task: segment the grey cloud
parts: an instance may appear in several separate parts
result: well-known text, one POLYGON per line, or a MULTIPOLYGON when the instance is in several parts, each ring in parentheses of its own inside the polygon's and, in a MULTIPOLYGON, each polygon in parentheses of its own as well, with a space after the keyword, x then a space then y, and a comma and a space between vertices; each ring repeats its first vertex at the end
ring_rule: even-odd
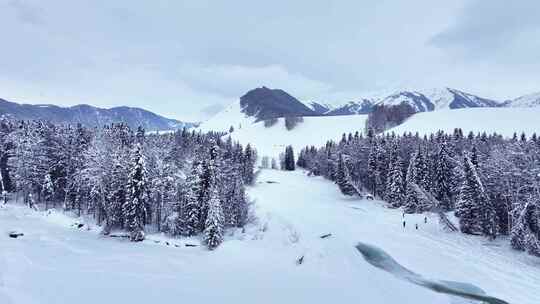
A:
POLYGON ((26 23, 34 25, 39 25, 43 23, 41 16, 41 10, 37 7, 30 4, 25 0, 11 0, 8 2, 8 6, 13 9, 15 13, 19 19, 22 23, 26 23))
MULTIPOLYGON (((504 23, 494 23, 481 12, 482 4, 465 0, 434 2, 430 0, 403 1, 395 0, 343 1, 234 1, 188 0, 171 1, 85 0, 77 1, 49 0, 45 6, 40 0, 0 0, 0 36, 11 46, 3 49, 0 58, 0 97, 26 101, 71 104, 86 102, 102 106, 126 105, 139 106, 173 117, 200 119, 206 107, 234 102, 246 91, 257 86, 279 87, 302 99, 354 99, 364 91, 371 91, 395 85, 454 86, 477 93, 499 95, 525 93, 540 81, 531 68, 521 67, 509 72, 504 60, 514 52, 521 54, 537 49, 536 21, 532 17, 515 18, 504 23), (524 50, 513 47, 501 49, 495 63, 471 65, 471 48, 482 58, 490 55, 488 45, 498 45, 508 39, 519 42, 524 50), (489 88, 493 82, 502 83, 495 88, 489 88), (479 38, 470 33, 481 33, 479 38)), ((505 18, 498 8, 489 13, 498 19, 505 18)), ((520 56, 523 63, 533 61, 530 56, 520 56)))
POLYGON ((212 104, 201 109, 201 113, 206 117, 210 117, 213 115, 218 113, 225 108, 225 106, 221 104, 212 104))
POLYGON ((529 39, 538 40, 533 33, 540 28, 540 2, 536 0, 523 0, 517 1, 495 0, 486 1, 478 0, 473 0, 465 7, 452 26, 436 35, 431 39, 431 43, 435 46, 461 52, 474 57, 486 57, 499 54, 503 50, 518 46, 523 48, 521 54, 531 54, 540 50, 531 48, 522 46, 523 33, 529 39))

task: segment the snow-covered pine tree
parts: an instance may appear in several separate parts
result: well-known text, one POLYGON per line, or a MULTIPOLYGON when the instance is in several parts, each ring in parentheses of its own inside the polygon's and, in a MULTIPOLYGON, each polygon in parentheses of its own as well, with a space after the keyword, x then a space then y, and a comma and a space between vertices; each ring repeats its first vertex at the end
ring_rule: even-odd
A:
POLYGON ((367 162, 367 184, 369 189, 373 195, 377 195, 377 176, 379 175, 377 162, 379 150, 375 139, 372 139, 373 143, 370 148, 368 157, 367 162))
POLYGON ((219 199, 219 195, 216 189, 212 189, 209 201, 208 202, 208 214, 205 221, 204 236, 204 241, 210 250, 213 250, 221 244, 223 240, 223 231, 224 227, 223 218, 223 213, 221 203, 219 199))
POLYGON ((275 158, 272 158, 271 161, 271 169, 277 170, 278 168, 279 170, 277 163, 277 162, 275 158))
POLYGON ((386 140, 381 140, 380 144, 376 147, 378 147, 376 163, 377 168, 376 171, 375 181, 376 185, 377 193, 381 198, 386 199, 386 195, 384 191, 386 187, 386 181, 388 173, 389 160, 386 149, 386 140))
POLYGON ((533 255, 540 256, 540 214, 539 201, 530 198, 521 208, 522 209, 519 213, 519 217, 515 221, 514 225, 511 232, 511 245, 514 249, 528 252, 533 255))
POLYGON ((257 159, 257 155, 256 151, 250 146, 249 142, 246 146, 244 153, 243 160, 243 176, 245 184, 249 185, 253 184, 255 177, 254 172, 255 164, 257 159))
MULTIPOLYGON (((200 177, 200 190, 199 194, 200 210, 200 215, 199 224, 201 225, 200 230, 204 230, 204 227, 208 211, 208 203, 210 199, 211 193, 218 183, 220 179, 219 172, 219 168, 220 160, 219 158, 220 148, 213 139, 209 143, 210 147, 205 158, 202 163, 202 173, 200 177)), ((245 174, 243 178, 246 178, 245 174)))
POLYGON ((421 212, 421 206, 420 208, 421 201, 415 188, 415 184, 414 183, 410 181, 406 181, 406 186, 405 190, 404 203, 403 205, 405 214, 406 213, 416 213, 421 212))
POLYGON ((267 156, 263 156, 261 162, 261 167, 264 169, 268 169, 270 166, 269 157, 267 156))
POLYGON ((440 148, 436 156, 434 172, 433 190, 435 197, 441 205, 437 206, 440 211, 448 211, 453 209, 452 198, 452 194, 453 168, 451 164, 449 155, 446 147, 446 143, 442 143, 440 148))
POLYGON ((123 208, 126 227, 130 233, 130 241, 140 241, 144 240, 144 228, 146 213, 145 204, 147 197, 146 186, 147 188, 145 161, 141 149, 141 145, 137 143, 134 149, 131 162, 131 170, 128 177, 126 202, 124 203, 123 208))
POLYGON ((407 213, 419 213, 428 210, 433 207, 425 204, 429 202, 421 200, 418 196, 418 192, 415 188, 414 184, 425 191, 429 191, 429 172, 420 146, 416 153, 412 157, 409 164, 406 177, 405 200, 404 206, 407 213))
POLYGON ((491 238, 495 237, 497 232, 496 225, 496 216, 495 211, 486 194, 476 168, 469 157, 465 155, 463 163, 464 177, 457 204, 457 213, 459 216, 460 229, 463 233, 472 234, 476 234, 481 233, 491 238))
POLYGON ((476 145, 474 145, 471 150, 471 154, 470 159, 471 163, 476 167, 478 166, 478 151, 476 147, 476 145))
POLYGON ((339 154, 337 167, 335 177, 335 182, 338 186, 342 194, 350 196, 357 195, 357 191, 353 185, 350 176, 348 168, 346 163, 345 163, 343 155, 339 154))
POLYGON ((293 147, 291 146, 287 146, 285 150, 284 161, 284 169, 288 171, 294 171, 295 169, 295 163, 293 147))
POLYGON ((179 214, 177 225, 177 229, 185 235, 190 236, 197 234, 200 230, 202 226, 200 222, 201 216, 202 201, 201 186, 202 167, 199 161, 194 161, 190 173, 187 177, 185 187, 186 191, 181 206, 181 210, 178 210, 179 214))
POLYGON ((388 172, 389 171, 387 180, 386 191, 386 198, 390 204, 393 208, 397 208, 401 207, 404 203, 405 197, 405 179, 403 175, 403 162, 401 157, 397 151, 397 146, 394 145, 390 163, 388 172))
POLYGON ((44 180, 41 191, 41 196, 43 200, 45 203, 45 208, 48 209, 48 203, 53 199, 54 193, 54 186, 50 174, 46 174, 44 180))

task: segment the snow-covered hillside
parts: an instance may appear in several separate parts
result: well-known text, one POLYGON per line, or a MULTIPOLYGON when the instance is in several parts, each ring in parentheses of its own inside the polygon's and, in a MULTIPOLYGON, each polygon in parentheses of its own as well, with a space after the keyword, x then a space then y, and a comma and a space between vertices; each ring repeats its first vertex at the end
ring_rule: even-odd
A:
POLYGON ((534 108, 478 108, 447 110, 419 113, 415 114, 404 123, 387 131, 399 134, 406 132, 425 134, 435 133, 439 130, 451 133, 456 128, 461 128, 465 134, 471 131, 476 132, 484 132, 491 133, 495 132, 507 137, 512 136, 514 132, 520 133, 525 132, 528 136, 535 132, 540 134, 540 107, 534 108))
POLYGON ((540 92, 536 93, 535 93, 522 96, 510 101, 506 103, 506 106, 511 107, 536 107, 540 106, 540 92))
POLYGON ((512 251, 504 240, 484 243, 482 238, 441 231, 435 216, 428 214, 426 225, 423 215, 405 215, 406 227, 402 226, 402 215, 399 210, 384 208, 381 202, 357 200, 343 197, 332 183, 317 177, 307 177, 301 172, 286 172, 263 169, 255 186, 249 189, 249 194, 256 202, 254 209, 259 221, 247 226, 245 232, 238 231, 227 236, 225 241, 215 252, 199 247, 184 247, 185 239, 168 239, 168 247, 162 236, 150 235, 143 243, 133 243, 120 239, 100 237, 95 229, 88 231, 70 226, 74 221, 59 213, 37 213, 24 207, 9 206, 0 209, 0 303, 13 304, 42 303, 162 303, 175 301, 209 303, 397 303, 464 304, 473 302, 429 290, 401 279, 404 273, 389 273, 372 266, 354 247, 359 242, 380 248, 403 266, 423 277, 450 286, 465 287, 511 303, 535 304, 540 302, 540 270, 537 258, 512 251), (15 240, 5 234, 14 229, 25 233, 15 240), (319 237, 326 234, 332 234, 326 238, 319 237))
POLYGON ((265 127, 264 122, 260 122, 253 124, 245 124, 231 133, 231 137, 244 145, 249 143, 257 149, 259 156, 278 157, 284 150, 287 145, 292 145, 296 152, 308 145, 323 146, 327 140, 339 140, 343 133, 353 133, 357 131, 362 132, 365 128, 365 121, 368 115, 356 115, 352 116, 304 117, 302 122, 297 125, 293 130, 286 130, 284 119, 280 118, 276 124, 270 127, 265 127))
POLYGON ((230 105, 225 109, 215 115, 206 121, 203 122, 199 127, 199 129, 205 132, 212 131, 217 131, 228 132, 231 126, 235 129, 241 129, 242 127, 246 127, 252 124, 256 121, 256 117, 251 117, 247 115, 241 111, 241 107, 239 102, 235 102, 230 105))

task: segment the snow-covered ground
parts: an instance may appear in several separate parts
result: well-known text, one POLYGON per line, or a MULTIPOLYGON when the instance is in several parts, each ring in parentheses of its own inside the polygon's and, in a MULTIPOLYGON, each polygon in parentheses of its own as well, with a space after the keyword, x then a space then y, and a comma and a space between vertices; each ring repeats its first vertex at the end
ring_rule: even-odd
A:
POLYGON ((333 184, 318 177, 307 177, 301 171, 291 172, 262 170, 256 185, 248 189, 259 221, 249 225, 244 233, 236 230, 216 251, 208 251, 202 247, 184 247, 182 239, 170 239, 171 247, 149 241, 132 243, 124 240, 100 237, 95 228, 89 231, 70 227, 74 220, 57 213, 49 215, 28 210, 24 207, 10 206, 0 209, 0 303, 13 304, 40 303, 158 303, 163 302, 238 303, 470 303, 465 300, 434 292, 403 280, 368 263, 354 247, 359 242, 381 248, 401 265, 427 279, 447 280, 471 284, 484 290, 487 294, 513 303, 540 304, 540 259, 512 251, 505 240, 489 242, 482 238, 441 231, 435 216, 428 215, 427 225, 422 215, 405 215, 406 227, 402 228, 402 216, 399 211, 384 208, 381 202, 344 198, 333 184), (26 234, 13 240, 6 235, 12 229, 26 234), (333 235, 324 239, 319 236, 329 233, 333 235), (303 263, 298 266, 297 261, 302 255, 303 263))
POLYGON ((533 107, 531 108, 470 108, 418 113, 414 115, 404 123, 387 131, 399 134, 406 132, 425 134, 435 133, 439 130, 452 133, 455 128, 461 128, 465 135, 470 131, 491 133, 496 132, 507 137, 511 137, 514 132, 520 133, 524 132, 529 136, 535 132, 540 134, 540 107, 533 107))
POLYGON ((235 129, 239 129, 247 127, 255 122, 256 118, 245 115, 241 110, 240 102, 234 102, 226 108, 210 118, 206 121, 202 122, 198 129, 204 132, 215 131, 228 132, 231 126, 235 129))
POLYGON ((354 115, 350 116, 309 117, 303 117, 304 121, 298 124, 293 130, 286 130, 284 119, 280 118, 276 124, 270 127, 265 127, 263 122, 243 126, 241 129, 237 129, 230 135, 233 139, 245 144, 249 143, 255 146, 259 156, 278 157, 280 153, 284 152, 286 145, 292 145, 295 152, 299 152, 303 147, 310 145, 314 145, 318 147, 324 146, 327 140, 340 140, 343 133, 358 132, 362 133, 365 128, 365 122, 368 115, 354 115))

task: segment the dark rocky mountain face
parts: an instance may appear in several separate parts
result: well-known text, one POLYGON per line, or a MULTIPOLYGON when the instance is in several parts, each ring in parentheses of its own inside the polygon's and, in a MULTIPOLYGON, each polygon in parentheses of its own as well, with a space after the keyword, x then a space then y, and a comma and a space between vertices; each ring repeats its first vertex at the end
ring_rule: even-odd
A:
POLYGON ((243 112, 248 115, 254 117, 259 121, 275 118, 293 116, 321 116, 319 114, 289 94, 282 90, 263 87, 254 89, 248 92, 240 98, 240 104, 243 112))
POLYGON ((433 102, 422 93, 414 92, 403 91, 388 96, 378 103, 379 105, 396 106, 402 104, 406 104, 410 106, 416 110, 416 112, 424 112, 431 111, 435 110, 435 106, 433 102))
POLYGON ((0 99, 0 115, 8 116, 16 119, 27 120, 46 120, 53 123, 64 124, 75 124, 79 123, 88 127, 100 126, 113 123, 123 122, 133 128, 140 126, 149 131, 155 131, 172 130, 187 127, 193 127, 194 123, 187 123, 172 119, 169 119, 151 112, 139 108, 121 107, 117 107, 109 109, 104 109, 86 105, 79 105, 71 107, 61 107, 53 105, 40 105, 20 104, 0 99))
POLYGON ((483 98, 450 88, 447 90, 453 94, 453 100, 449 105, 450 109, 468 108, 475 107, 498 107, 502 105, 498 102, 493 100, 483 98))

